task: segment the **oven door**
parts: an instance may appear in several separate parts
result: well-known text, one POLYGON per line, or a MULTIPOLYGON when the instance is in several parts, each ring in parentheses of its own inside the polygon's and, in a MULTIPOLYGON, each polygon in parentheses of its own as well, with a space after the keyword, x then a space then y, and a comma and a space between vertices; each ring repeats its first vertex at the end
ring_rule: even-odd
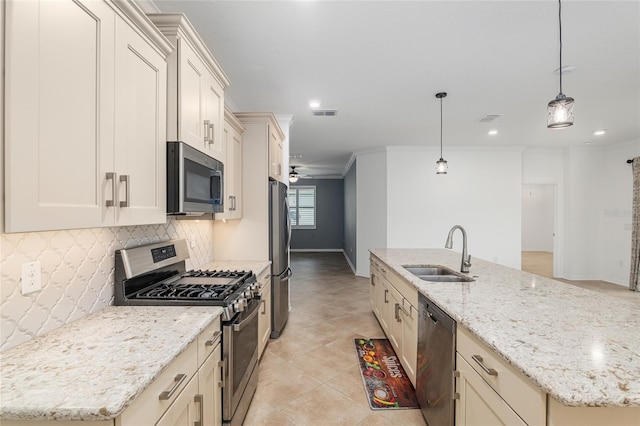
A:
POLYGON ((223 323, 223 359, 225 366, 223 396, 223 419, 226 424, 233 420, 232 424, 241 424, 245 416, 257 384, 258 338, 258 315, 260 303, 260 299, 256 298, 249 301, 247 308, 242 312, 238 314, 230 321, 223 323))

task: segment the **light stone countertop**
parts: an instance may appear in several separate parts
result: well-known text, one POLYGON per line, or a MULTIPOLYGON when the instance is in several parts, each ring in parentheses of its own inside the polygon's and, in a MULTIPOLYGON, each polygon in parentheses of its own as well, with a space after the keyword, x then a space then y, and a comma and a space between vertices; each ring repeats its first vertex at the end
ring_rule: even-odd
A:
POLYGON ((456 320, 457 324, 467 329, 556 400, 567 406, 640 406, 640 292, 637 301, 621 299, 503 266, 473 258, 469 276, 476 277, 475 281, 466 283, 426 282, 406 271, 401 265, 442 265, 459 272, 461 260, 460 253, 442 249, 375 249, 370 252, 378 257, 456 320))
POLYGON ((0 419, 29 420, 103 420, 116 418, 179 354, 214 320, 221 315, 222 309, 217 307, 136 306, 111 306, 27 342, 0 353, 0 419))

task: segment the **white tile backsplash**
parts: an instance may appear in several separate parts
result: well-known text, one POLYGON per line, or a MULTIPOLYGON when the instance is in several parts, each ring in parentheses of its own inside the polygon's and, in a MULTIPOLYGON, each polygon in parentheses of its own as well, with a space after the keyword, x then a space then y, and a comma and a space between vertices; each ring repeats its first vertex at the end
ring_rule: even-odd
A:
POLYGON ((0 350, 4 350, 73 321, 113 303, 114 252, 119 249, 180 238, 186 239, 189 243, 190 258, 187 262, 187 268, 197 268, 213 260, 213 220, 179 220, 169 219, 166 224, 111 228, 97 228, 28 233, 2 234, 0 238, 0 252, 2 256, 0 264, 0 350), (42 269, 42 290, 23 296, 20 290, 21 263, 40 260, 42 269), (195 247, 191 247, 190 241, 195 241, 195 247))

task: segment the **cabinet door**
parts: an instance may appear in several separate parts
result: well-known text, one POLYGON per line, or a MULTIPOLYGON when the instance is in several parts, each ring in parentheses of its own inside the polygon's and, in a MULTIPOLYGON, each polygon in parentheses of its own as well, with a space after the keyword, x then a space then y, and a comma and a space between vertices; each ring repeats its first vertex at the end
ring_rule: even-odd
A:
POLYGON ((387 335, 397 355, 402 359, 402 337, 403 329, 402 312, 400 308, 402 305, 403 299, 399 292, 391 285, 387 283, 389 305, 388 305, 390 313, 389 323, 389 332, 387 335))
POLYGON ((459 426, 513 425, 527 425, 506 403, 459 354, 456 355, 457 369, 460 374, 456 379, 456 388, 461 398, 455 403, 455 424, 459 426))
POLYGON ((378 318, 384 332, 388 335, 390 332, 391 322, 393 318, 393 306, 390 291, 390 286, 381 275, 378 275, 380 287, 377 294, 377 304, 379 313, 380 313, 378 318))
POLYGON ((215 219, 242 219, 242 134, 238 132, 225 118, 224 134, 223 138, 225 142, 226 150, 226 160, 224 163, 224 177, 225 197, 224 213, 215 215, 215 219))
POLYGON ((232 180, 233 200, 233 205, 232 218, 239 219, 243 217, 242 188, 242 174, 243 170, 242 161, 242 157, 243 143, 242 134, 235 130, 233 130, 230 137, 227 141, 227 151, 232 150, 232 156, 227 155, 228 161, 228 167, 232 169, 229 174, 232 180))
POLYGON ((270 173, 270 177, 281 182, 286 183, 283 178, 284 174, 283 167, 283 148, 282 141, 278 135, 275 128, 269 125, 269 151, 270 173))
POLYGON ((263 353, 270 338, 271 330, 271 283, 269 278, 261 289, 261 304, 259 318, 259 357, 263 353))
POLYGON ((178 83, 178 139, 203 152, 206 150, 205 135, 208 134, 209 128, 205 123, 205 108, 204 95, 209 77, 209 73, 204 63, 185 39, 178 39, 178 83))
MULTIPOLYGON (((224 115, 224 94, 223 89, 219 82, 207 71, 203 96, 204 107, 203 108, 207 131, 205 134, 205 147, 204 152, 221 162, 225 162, 226 145, 223 137, 224 115)), ((228 166, 225 163, 225 172, 228 166)))
POLYGON ((199 388, 200 395, 202 395, 202 425, 207 426, 217 426, 222 424, 222 410, 221 388, 218 386, 221 381, 221 367, 218 365, 221 360, 221 346, 219 343, 212 353, 203 364, 198 372, 199 388))
POLYGON ((167 66, 165 59, 143 38, 123 20, 118 18, 116 22, 116 123, 115 127, 116 155, 115 169, 118 176, 116 225, 128 225, 162 223, 166 222, 166 91, 167 66))
POLYGON ((106 200, 112 199, 111 185, 105 174, 113 171, 114 49, 113 39, 115 15, 106 3, 99 1, 83 1, 61 0, 57 1, 6 1, 5 74, 5 183, 6 232, 14 232, 106 226, 112 224, 114 208, 106 206, 106 200))
POLYGON ((200 419, 201 412, 195 397, 198 393, 198 378, 194 375, 186 386, 155 425, 158 426, 192 426, 197 419, 200 419))
POLYGON ((418 326, 418 314, 417 310, 404 299, 404 310, 401 310, 402 326, 401 349, 400 353, 401 363, 414 386, 416 385, 417 350, 418 326))

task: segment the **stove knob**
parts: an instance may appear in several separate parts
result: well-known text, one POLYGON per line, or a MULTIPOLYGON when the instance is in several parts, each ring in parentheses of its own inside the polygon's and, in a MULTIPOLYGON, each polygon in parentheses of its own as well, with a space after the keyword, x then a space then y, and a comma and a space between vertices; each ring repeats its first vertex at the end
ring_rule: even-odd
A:
POLYGON ((233 312, 235 313, 240 312, 242 311, 241 306, 240 300, 234 302, 232 306, 233 308, 233 312))

